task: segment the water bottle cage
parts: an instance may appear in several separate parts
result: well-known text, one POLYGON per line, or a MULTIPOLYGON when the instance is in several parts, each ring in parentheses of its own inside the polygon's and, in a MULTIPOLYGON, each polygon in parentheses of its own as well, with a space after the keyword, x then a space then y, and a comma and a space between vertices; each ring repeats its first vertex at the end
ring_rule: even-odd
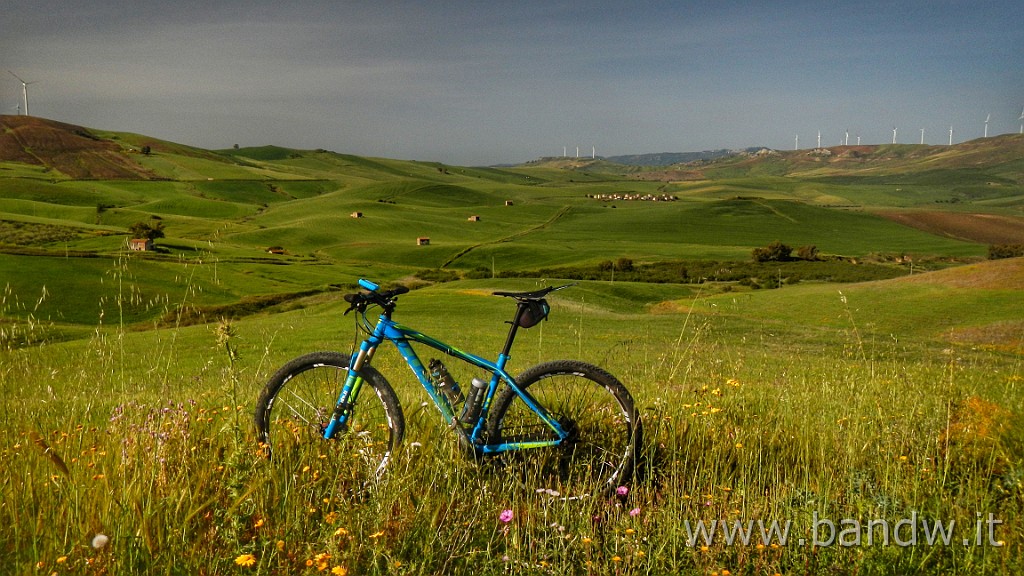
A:
POLYGON ((472 383, 464 405, 462 414, 459 419, 463 424, 471 424, 476 421, 480 414, 485 394, 486 394, 487 383, 475 377, 472 383))

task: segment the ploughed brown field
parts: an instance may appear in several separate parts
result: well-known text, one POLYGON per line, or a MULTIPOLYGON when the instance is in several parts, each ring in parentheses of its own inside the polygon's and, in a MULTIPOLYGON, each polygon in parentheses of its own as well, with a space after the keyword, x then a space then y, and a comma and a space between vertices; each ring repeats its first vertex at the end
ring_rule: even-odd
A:
POLYGON ((879 215, 901 224, 934 234, 969 241, 990 244, 1024 244, 1024 218, 1018 217, 987 214, 957 213, 934 211, 881 211, 879 215))
POLYGON ((117 143, 96 136, 87 128, 29 116, 12 116, 0 116, 0 159, 52 168, 72 179, 153 179, 155 175, 131 159, 117 143))

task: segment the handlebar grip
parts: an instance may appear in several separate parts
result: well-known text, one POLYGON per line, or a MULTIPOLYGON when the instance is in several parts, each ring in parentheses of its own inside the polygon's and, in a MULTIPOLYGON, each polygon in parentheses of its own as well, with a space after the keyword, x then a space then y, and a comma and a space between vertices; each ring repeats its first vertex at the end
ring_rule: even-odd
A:
POLYGON ((376 291, 379 289, 379 285, 371 281, 362 278, 358 280, 358 284, 363 288, 370 291, 376 291))
MULTIPOLYGON (((402 286, 398 286, 394 289, 389 291, 379 293, 372 289, 369 293, 352 293, 343 295, 343 299, 353 307, 361 305, 364 303, 376 303, 382 305, 386 305, 388 301, 397 296, 409 292, 409 288, 402 286)), ((360 278, 359 284, 365 288, 369 285, 376 286, 378 285, 360 278)))

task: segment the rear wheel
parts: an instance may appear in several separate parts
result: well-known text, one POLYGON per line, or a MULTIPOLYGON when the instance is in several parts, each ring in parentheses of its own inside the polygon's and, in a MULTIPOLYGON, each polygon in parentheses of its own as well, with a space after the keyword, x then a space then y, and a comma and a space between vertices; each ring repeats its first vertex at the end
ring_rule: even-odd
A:
MULTIPOLYGON (((642 434, 642 427, 629 392, 615 377, 602 369, 583 362, 563 360, 540 364, 529 369, 517 379, 517 384, 550 413, 571 435, 556 447, 522 449, 503 453, 503 461, 508 464, 508 471, 517 475, 526 487, 567 499, 604 496, 629 481, 634 469, 642 434)), ((488 428, 490 444, 556 439, 558 435, 539 418, 511 388, 507 388, 495 399, 488 428)))
POLYGON ((331 442, 324 442, 323 433, 333 414, 335 403, 348 375, 349 357, 335 352, 315 352, 292 360, 277 371, 267 383, 257 402, 255 413, 255 422, 258 440, 268 456, 279 457, 287 453, 303 458, 315 457, 326 451, 339 458, 350 458, 360 465, 353 472, 368 479, 376 478, 385 468, 404 435, 404 417, 397 396, 381 374, 368 365, 362 369, 364 383, 356 400, 345 432, 337 434, 331 442))

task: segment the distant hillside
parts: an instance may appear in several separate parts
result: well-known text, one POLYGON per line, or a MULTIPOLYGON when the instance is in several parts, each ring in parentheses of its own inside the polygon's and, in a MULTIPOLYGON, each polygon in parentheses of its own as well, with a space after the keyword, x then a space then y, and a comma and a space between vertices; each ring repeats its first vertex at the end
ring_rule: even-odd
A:
MULTIPOLYGON (((625 176, 639 180, 669 182, 719 181, 749 178, 778 177, 842 185, 891 186, 913 185, 958 191, 959 200, 972 200, 981 197, 1014 195, 1013 190, 1024 185, 1024 134, 1008 134, 947 146, 912 145, 908 144, 849 146, 782 151, 766 149, 747 149, 707 160, 693 161, 664 166, 627 166, 602 159, 564 166, 548 163, 550 167, 625 176)), ((636 161, 643 161, 643 154, 636 161)))
POLYGON ((0 161, 21 163, 39 166, 56 171, 71 179, 151 179, 155 177, 153 173, 139 164, 117 143, 102 137, 83 127, 30 116, 0 116, 0 161))
POLYGON ((727 149, 709 150, 698 152, 651 153, 646 154, 624 155, 603 157, 607 161, 619 164, 635 166, 667 166, 692 162, 714 160, 743 153, 752 153, 762 149, 759 147, 753 147, 740 150, 727 149))
POLYGON ((788 151, 768 151, 748 152, 718 159, 703 168, 712 175, 732 177, 765 174, 788 176, 819 177, 854 176, 861 177, 900 175, 915 180, 921 180, 922 175, 930 177, 938 184, 947 184, 950 169, 965 174, 984 170, 990 175, 1004 176, 1014 183, 1024 183, 1024 135, 1006 134, 994 137, 977 139, 949 146, 900 144, 863 146, 844 146, 788 151))

